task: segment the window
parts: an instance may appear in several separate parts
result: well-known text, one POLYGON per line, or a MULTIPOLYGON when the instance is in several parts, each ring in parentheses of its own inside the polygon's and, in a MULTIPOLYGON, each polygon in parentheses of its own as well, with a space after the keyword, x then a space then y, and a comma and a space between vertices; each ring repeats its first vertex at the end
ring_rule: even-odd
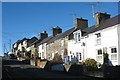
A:
POLYGON ((103 59, 102 53, 102 49, 98 49, 97 52, 97 60, 98 62, 102 62, 102 57, 103 59))
POLYGON ((102 55, 102 50, 100 48, 98 51, 98 55, 102 55))
POLYGON ((78 33, 78 41, 80 41, 80 33, 78 33))
POLYGON ((79 42, 80 40, 80 36, 81 38, 80 32, 75 32, 74 34, 74 38, 75 42, 79 42))
POLYGON ((101 35, 102 34, 98 33, 96 34, 97 38, 101 37, 101 35))
POLYGON ((111 60, 117 60, 117 54, 111 54, 111 60))
POLYGON ((97 61, 101 62, 102 60, 102 56, 97 56, 97 61))
POLYGON ((117 60, 117 48, 113 47, 115 48, 111 48, 111 60, 117 60))
POLYGON ((75 42, 77 42, 77 33, 75 33, 75 42))
POLYGON ((117 48, 111 48, 111 53, 117 53, 117 48))
POLYGON ((82 55, 83 54, 79 53, 79 60, 82 60, 82 55))
POLYGON ((96 35, 96 45, 100 45, 101 43, 101 35, 102 34, 98 33, 94 35, 96 35))

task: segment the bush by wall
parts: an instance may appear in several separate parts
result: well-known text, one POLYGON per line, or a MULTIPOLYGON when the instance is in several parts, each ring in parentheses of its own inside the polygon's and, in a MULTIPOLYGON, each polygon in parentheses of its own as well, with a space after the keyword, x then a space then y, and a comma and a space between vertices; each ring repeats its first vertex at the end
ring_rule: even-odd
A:
POLYGON ((93 59, 87 58, 89 59, 86 59, 84 63, 86 67, 87 71, 89 71, 97 69, 97 61, 96 61, 93 59))

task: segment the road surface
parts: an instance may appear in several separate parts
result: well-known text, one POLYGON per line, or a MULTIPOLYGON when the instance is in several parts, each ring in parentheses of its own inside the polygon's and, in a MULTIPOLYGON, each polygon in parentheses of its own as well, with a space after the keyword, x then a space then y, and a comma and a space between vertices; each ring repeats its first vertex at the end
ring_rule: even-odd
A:
POLYGON ((8 64, 4 65, 3 63, 2 74, 3 72, 2 80, 19 80, 17 79, 22 80, 24 79, 29 80, 47 80, 45 79, 50 80, 55 80, 59 79, 64 80, 62 79, 67 80, 76 80, 74 79, 79 80, 103 80, 101 79, 95 79, 90 77, 80 76, 73 76, 69 74, 66 72, 58 72, 54 71, 56 72, 50 71, 48 71, 38 68, 37 67, 26 64, 12 64, 6 65, 8 64))

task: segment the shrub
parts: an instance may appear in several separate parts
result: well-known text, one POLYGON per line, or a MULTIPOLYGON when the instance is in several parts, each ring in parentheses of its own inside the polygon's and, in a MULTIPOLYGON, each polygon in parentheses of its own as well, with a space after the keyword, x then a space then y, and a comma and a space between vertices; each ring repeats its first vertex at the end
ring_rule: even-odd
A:
POLYGON ((73 57, 71 60, 71 64, 74 64, 73 57))
POLYGON ((87 70, 92 70, 97 69, 97 61, 96 61, 93 59, 87 58, 89 59, 86 59, 84 63, 87 68, 87 70))

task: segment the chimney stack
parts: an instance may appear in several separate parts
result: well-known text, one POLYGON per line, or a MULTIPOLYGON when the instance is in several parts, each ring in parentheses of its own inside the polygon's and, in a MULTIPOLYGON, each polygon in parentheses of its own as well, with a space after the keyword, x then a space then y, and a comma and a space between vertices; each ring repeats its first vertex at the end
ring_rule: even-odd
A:
POLYGON ((77 28, 84 29, 88 27, 88 20, 87 19, 77 18, 75 20, 75 28, 77 28))
POLYGON ((54 36, 58 34, 62 33, 62 29, 61 28, 57 26, 56 28, 52 28, 52 35, 54 36))
POLYGON ((42 40, 48 37, 48 33, 45 31, 42 33, 40 33, 40 39, 42 40))
POLYGON ((106 20, 110 18, 110 15, 106 13, 102 13, 99 12, 95 13, 94 17, 96 25, 98 26, 106 20))

